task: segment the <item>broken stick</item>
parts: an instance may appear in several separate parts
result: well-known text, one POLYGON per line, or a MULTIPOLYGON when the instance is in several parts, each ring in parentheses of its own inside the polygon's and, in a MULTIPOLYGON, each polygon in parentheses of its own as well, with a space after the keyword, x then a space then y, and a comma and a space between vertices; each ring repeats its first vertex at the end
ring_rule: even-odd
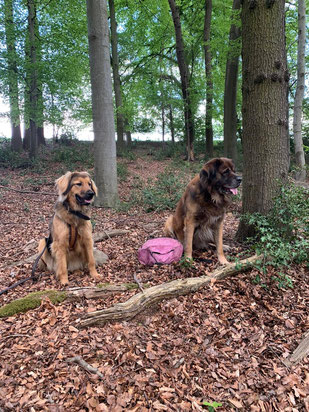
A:
POLYGON ((116 304, 109 308, 89 313, 79 321, 79 327, 82 328, 92 326, 100 326, 109 321, 119 321, 131 319, 141 312, 152 305, 165 299, 169 299, 177 296, 184 295, 194 292, 208 284, 212 280, 220 280, 251 268, 254 264, 262 260, 263 256, 256 256, 256 255, 241 261, 235 264, 231 264, 217 270, 210 276, 197 277, 195 278, 180 279, 149 288, 135 295, 125 302, 116 304))

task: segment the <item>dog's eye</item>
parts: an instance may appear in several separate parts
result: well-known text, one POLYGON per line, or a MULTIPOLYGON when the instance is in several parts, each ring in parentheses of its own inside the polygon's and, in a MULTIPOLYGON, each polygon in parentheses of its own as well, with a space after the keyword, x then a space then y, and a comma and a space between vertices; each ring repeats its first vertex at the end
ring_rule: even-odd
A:
POLYGON ((223 171, 223 174, 228 174, 230 171, 230 169, 227 169, 223 171))
POLYGON ((82 183, 80 182, 79 182, 74 185, 81 186, 82 186, 82 183))

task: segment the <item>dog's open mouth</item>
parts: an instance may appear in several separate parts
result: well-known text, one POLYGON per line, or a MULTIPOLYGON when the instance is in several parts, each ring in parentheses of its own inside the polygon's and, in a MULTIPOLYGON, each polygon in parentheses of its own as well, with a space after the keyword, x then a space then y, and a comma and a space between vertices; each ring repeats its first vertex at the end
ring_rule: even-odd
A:
POLYGON ((233 195, 237 195, 238 192, 237 188, 235 188, 223 187, 223 189, 224 193, 228 193, 226 194, 232 193, 233 195))
POLYGON ((90 204, 93 197, 94 196, 89 197, 91 196, 84 197, 86 198, 80 196, 77 194, 75 194, 77 202, 81 205, 88 205, 90 204))

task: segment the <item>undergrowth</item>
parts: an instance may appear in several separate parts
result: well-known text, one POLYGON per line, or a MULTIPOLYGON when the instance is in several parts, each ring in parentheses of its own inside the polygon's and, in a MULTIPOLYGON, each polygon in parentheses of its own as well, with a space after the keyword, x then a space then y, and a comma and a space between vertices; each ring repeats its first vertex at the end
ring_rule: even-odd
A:
MULTIPOLYGON (((275 200, 272 210, 266 215, 256 213, 245 217, 248 224, 253 225, 256 231, 256 237, 250 239, 253 243, 257 253, 263 253, 265 257, 265 262, 277 269, 277 274, 273 278, 278 287, 282 288, 292 287, 292 282, 288 275, 284 272, 284 267, 288 267, 293 262, 298 263, 307 262, 308 266, 309 242, 309 220, 308 216, 309 204, 309 194, 307 189, 293 185, 290 182, 289 186, 282 186, 280 194, 275 200)), ((259 269, 266 271, 266 267, 263 268, 259 267, 259 269)))

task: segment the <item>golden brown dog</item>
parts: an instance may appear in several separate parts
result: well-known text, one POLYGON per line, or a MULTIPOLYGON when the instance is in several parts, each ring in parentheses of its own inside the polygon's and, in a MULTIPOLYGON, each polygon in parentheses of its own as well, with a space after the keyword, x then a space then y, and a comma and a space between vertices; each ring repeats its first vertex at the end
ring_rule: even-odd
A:
POLYGON ((59 196, 55 206, 55 212, 51 222, 49 239, 42 239, 39 243, 39 253, 43 253, 39 261, 39 268, 43 269, 47 267, 49 271, 55 271, 62 285, 68 284, 68 271, 84 269, 87 264, 91 277, 98 281, 100 278, 96 270, 93 252, 92 228, 90 220, 88 208, 97 193, 97 189, 95 184, 87 172, 68 172, 55 181, 59 196))
POLYGON ((219 262, 224 265, 228 263, 224 255, 223 248, 223 224, 226 208, 230 202, 231 194, 237 194, 237 188, 241 182, 241 178, 235 174, 235 169, 232 160, 225 158, 216 158, 207 162, 203 167, 199 175, 196 175, 188 185, 176 208, 175 214, 169 217, 166 221, 164 231, 166 236, 176 237, 184 246, 185 257, 192 258, 192 248, 203 249, 211 242, 215 243, 219 262))

